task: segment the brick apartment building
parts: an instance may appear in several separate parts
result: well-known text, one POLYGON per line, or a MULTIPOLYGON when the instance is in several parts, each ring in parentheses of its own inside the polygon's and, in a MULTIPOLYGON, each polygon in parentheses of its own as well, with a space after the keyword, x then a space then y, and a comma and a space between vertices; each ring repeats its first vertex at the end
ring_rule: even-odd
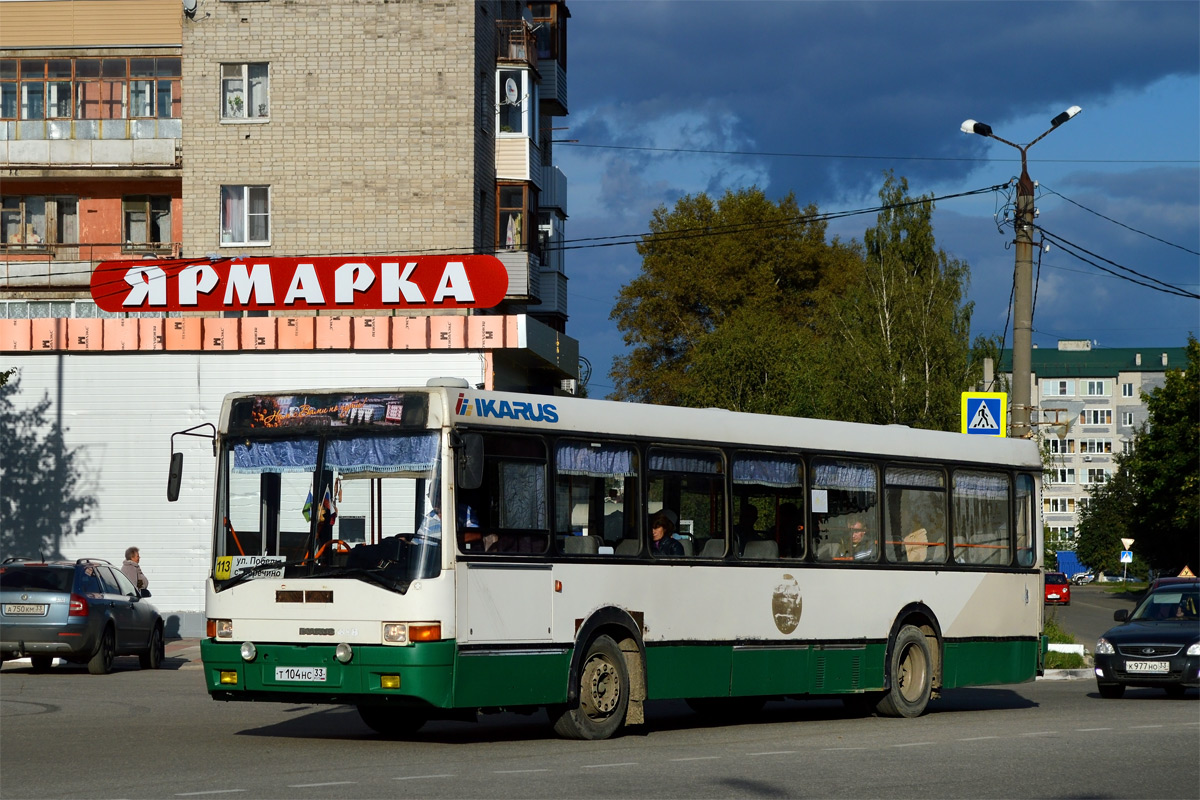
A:
POLYGON ((567 334, 566 275, 560 245, 567 216, 565 177, 553 164, 552 119, 566 114, 566 3, 493 0, 410 2, 331 0, 31 0, 0 5, 0 371, 16 367, 19 390, 9 398, 19 414, 49 399, 44 425, 61 429, 87 498, 95 502, 82 532, 54 532, 55 548, 65 555, 120 559, 126 546, 138 545, 155 580, 155 603, 187 629, 197 621, 208 560, 211 477, 192 469, 180 503, 168 506, 162 492, 170 433, 216 418, 222 396, 231 391, 413 384, 444 375, 464 378, 474 386, 551 393, 575 390, 579 344, 567 334), (173 258, 248 261, 284 257, 362 257, 485 254, 502 260, 509 280, 502 301, 487 309, 429 310, 376 309, 129 312, 100 310, 88 284, 101 261, 173 258))

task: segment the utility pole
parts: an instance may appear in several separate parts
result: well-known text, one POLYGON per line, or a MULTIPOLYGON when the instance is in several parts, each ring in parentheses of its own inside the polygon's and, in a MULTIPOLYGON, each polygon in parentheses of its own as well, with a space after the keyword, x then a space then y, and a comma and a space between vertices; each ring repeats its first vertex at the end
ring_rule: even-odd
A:
POLYGON ((1050 132, 1082 111, 1079 106, 1073 106, 1052 119, 1050 128, 1028 144, 1022 146, 995 135, 990 125, 969 119, 962 123, 961 132, 989 137, 1017 149, 1021 155, 1021 174, 1018 181, 1015 221, 1015 246, 1013 330, 1013 367, 1011 417, 1011 436, 1015 438, 1028 438, 1031 434, 1032 400, 1031 396, 1032 304, 1032 256, 1034 215, 1034 184, 1027 172, 1027 151, 1050 132))

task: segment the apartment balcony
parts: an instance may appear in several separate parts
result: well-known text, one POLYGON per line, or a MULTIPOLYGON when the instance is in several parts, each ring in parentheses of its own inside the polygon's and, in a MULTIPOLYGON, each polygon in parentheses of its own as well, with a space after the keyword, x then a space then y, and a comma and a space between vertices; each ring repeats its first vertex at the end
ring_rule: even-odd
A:
POLYGON ((498 249, 494 254, 504 265, 509 277, 509 284, 505 299, 527 302, 533 304, 541 301, 541 261, 536 253, 520 249, 498 249))
POLYGON ((551 269, 540 270, 539 285, 543 290, 541 296, 541 305, 532 311, 539 316, 554 315, 560 315, 565 318, 568 316, 567 303, 567 276, 562 272, 551 269))
POLYGON ((559 167, 550 165, 542 168, 542 181, 540 185, 541 192, 539 196, 539 207, 543 209, 555 209, 561 212, 560 216, 564 218, 568 217, 567 200, 567 179, 559 167))
POLYGON ((103 243, 55 244, 0 244, 0 293, 11 291, 24 293, 49 290, 58 291, 89 291, 92 271, 102 260, 137 260, 147 258, 179 258, 181 253, 181 242, 156 244, 103 243))
MULTIPOLYGON (((182 138, 57 138, 27 139, 0 140, 0 168, 8 170, 11 177, 34 172, 74 174, 83 169, 92 170, 149 171, 153 174, 177 174, 182 162, 182 138)), ((112 120, 122 124, 130 121, 112 120)))
POLYGON ((497 20, 497 62, 502 63, 527 65, 537 73, 538 66, 536 38, 531 27, 523 20, 497 20))
POLYGON ((538 70, 540 74, 539 84, 541 112, 553 116, 568 116, 566 70, 558 60, 553 58, 543 58, 538 60, 538 70))
POLYGON ((495 139, 495 154, 496 174, 497 180, 510 180, 529 181, 541 190, 543 184, 544 170, 541 161, 540 149, 532 138, 520 135, 502 134, 495 139))

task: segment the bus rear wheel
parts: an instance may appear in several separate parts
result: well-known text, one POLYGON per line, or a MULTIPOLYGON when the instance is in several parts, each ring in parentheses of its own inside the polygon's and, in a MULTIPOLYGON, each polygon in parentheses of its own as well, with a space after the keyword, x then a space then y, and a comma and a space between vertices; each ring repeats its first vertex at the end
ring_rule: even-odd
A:
POLYGON ((905 625, 898 632, 891 648, 889 660, 890 687, 876 706, 878 713, 883 716, 914 718, 919 716, 924 712, 930 698, 932 689, 932 659, 927 638, 921 630, 911 625, 905 625))
POLYGON ((591 740, 610 738, 624 722, 629 700, 629 676, 624 656, 616 642, 606 634, 592 640, 580 665, 578 676, 578 704, 561 706, 550 711, 556 733, 565 738, 591 740))
POLYGON ((402 709, 383 706, 359 705, 357 709, 360 716, 364 723, 373 730, 383 736, 390 738, 402 738, 416 733, 425 723, 427 719, 424 715, 409 709, 402 709))

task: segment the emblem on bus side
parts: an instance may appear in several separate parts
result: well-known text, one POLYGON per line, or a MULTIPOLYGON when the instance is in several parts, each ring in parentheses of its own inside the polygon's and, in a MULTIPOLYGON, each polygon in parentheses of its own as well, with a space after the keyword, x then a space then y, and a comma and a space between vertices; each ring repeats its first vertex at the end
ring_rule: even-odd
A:
POLYGON ((802 612, 802 599, 800 587, 796 579, 791 574, 785 574, 781 583, 775 587, 772 599, 772 608, 774 621, 777 628, 782 634, 791 634, 798 626, 802 612))

